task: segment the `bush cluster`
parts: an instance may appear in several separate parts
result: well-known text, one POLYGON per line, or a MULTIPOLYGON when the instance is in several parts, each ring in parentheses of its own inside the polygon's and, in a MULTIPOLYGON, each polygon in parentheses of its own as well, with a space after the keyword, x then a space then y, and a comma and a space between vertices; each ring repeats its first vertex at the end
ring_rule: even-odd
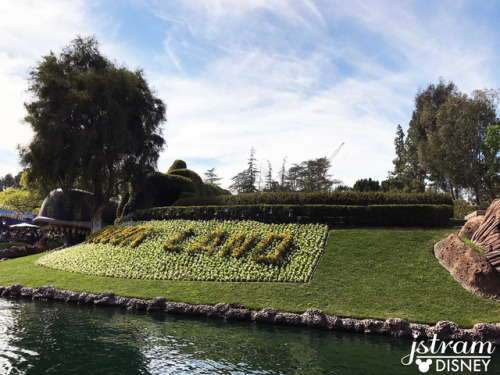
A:
POLYGON ((345 205, 253 205, 213 206, 162 207, 136 211, 123 218, 123 221, 130 220, 139 221, 180 219, 193 220, 253 220, 266 223, 315 223, 326 224, 330 226, 353 226, 357 227, 376 226, 404 226, 437 227, 446 226, 453 213, 452 205, 439 204, 373 205, 361 206, 345 205))
POLYGON ((352 206, 383 205, 413 205, 418 204, 453 205, 453 201, 449 195, 430 192, 422 193, 374 192, 361 192, 351 191, 343 192, 335 191, 333 192, 313 192, 309 193, 299 192, 281 192, 253 193, 234 195, 225 195, 210 197, 197 197, 181 198, 174 203, 175 206, 204 206, 208 205, 215 206, 256 205, 268 204, 269 205, 348 205, 352 206))
POLYGON ((475 211, 480 210, 485 210, 487 209, 487 205, 472 205, 466 201, 462 199, 458 199, 453 202, 454 218, 460 219, 464 219, 467 215, 475 211))

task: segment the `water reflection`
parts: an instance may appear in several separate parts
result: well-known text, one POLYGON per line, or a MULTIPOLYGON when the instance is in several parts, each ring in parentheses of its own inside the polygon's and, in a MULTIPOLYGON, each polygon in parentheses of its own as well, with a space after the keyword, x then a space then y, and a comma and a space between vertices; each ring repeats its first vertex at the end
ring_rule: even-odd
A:
MULTIPOLYGON (((213 374, 350 374, 421 374, 416 367, 405 367, 400 362, 401 358, 410 352, 411 341, 390 339, 350 334, 336 334, 323 331, 180 317, 157 314, 134 313, 110 308, 96 308, 38 301, 26 302, 0 299, 0 373, 5 374, 213 374)), ((491 373, 499 373, 499 361, 494 359, 496 363, 490 366, 491 373)))
POLYGON ((3 374, 14 374, 19 373, 17 366, 29 363, 32 357, 33 357, 39 354, 34 351, 24 349, 16 345, 17 340, 17 336, 16 334, 19 330, 16 323, 16 313, 19 309, 19 304, 3 300, 0 304, 0 372, 3 374))

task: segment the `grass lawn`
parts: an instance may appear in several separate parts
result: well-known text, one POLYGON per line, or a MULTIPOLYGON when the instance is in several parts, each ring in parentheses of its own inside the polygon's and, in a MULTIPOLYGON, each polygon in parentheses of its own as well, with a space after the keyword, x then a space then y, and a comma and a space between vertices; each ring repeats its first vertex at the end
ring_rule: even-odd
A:
POLYGON ((172 300, 193 303, 215 304, 219 302, 232 303, 237 302, 254 309, 272 307, 285 311, 302 312, 310 308, 318 308, 331 315, 383 319, 394 317, 404 318, 414 322, 434 323, 440 320, 451 320, 463 327, 469 327, 478 322, 500 322, 500 304, 473 294, 462 288, 437 261, 432 252, 433 245, 454 231, 450 229, 416 230, 386 230, 331 230, 323 257, 310 284, 256 283, 238 283, 138 280, 79 275, 36 266, 35 262, 41 255, 36 255, 0 263, 0 285, 22 284, 26 286, 37 287, 44 285, 53 285, 58 288, 96 293, 111 291, 118 295, 149 299, 160 295, 172 300))

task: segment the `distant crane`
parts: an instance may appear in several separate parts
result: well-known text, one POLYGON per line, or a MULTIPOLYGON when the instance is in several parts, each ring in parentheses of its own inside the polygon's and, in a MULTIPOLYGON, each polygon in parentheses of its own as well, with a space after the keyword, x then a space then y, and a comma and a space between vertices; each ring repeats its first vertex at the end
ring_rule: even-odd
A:
MULTIPOLYGON (((342 142, 329 158, 330 166, 330 170, 332 167, 333 160, 337 157, 337 156, 339 152, 344 145, 344 142, 342 142)), ((340 180, 335 179, 334 181, 333 179, 333 184, 342 184, 342 181, 340 180)))
POLYGON ((330 163, 333 163, 333 161, 336 157, 341 149, 344 145, 344 142, 342 142, 329 158, 330 163))

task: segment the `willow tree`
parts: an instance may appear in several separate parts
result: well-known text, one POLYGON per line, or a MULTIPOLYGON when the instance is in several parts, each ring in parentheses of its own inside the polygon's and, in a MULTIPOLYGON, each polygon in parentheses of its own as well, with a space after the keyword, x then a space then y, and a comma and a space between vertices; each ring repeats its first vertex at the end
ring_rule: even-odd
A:
POLYGON ((116 65, 100 53, 97 40, 93 37, 77 37, 57 55, 52 52, 43 58, 31 71, 28 81, 32 100, 25 103, 26 115, 24 120, 33 129, 34 137, 30 144, 20 148, 21 163, 28 169, 28 179, 36 181, 46 187, 58 187, 65 191, 78 187, 93 193, 91 205, 92 215, 92 232, 101 228, 101 214, 111 198, 118 195, 120 187, 137 179, 144 170, 156 167, 157 160, 165 142, 161 134, 161 124, 165 121, 166 106, 149 87, 142 70, 131 71, 125 67, 116 65))

